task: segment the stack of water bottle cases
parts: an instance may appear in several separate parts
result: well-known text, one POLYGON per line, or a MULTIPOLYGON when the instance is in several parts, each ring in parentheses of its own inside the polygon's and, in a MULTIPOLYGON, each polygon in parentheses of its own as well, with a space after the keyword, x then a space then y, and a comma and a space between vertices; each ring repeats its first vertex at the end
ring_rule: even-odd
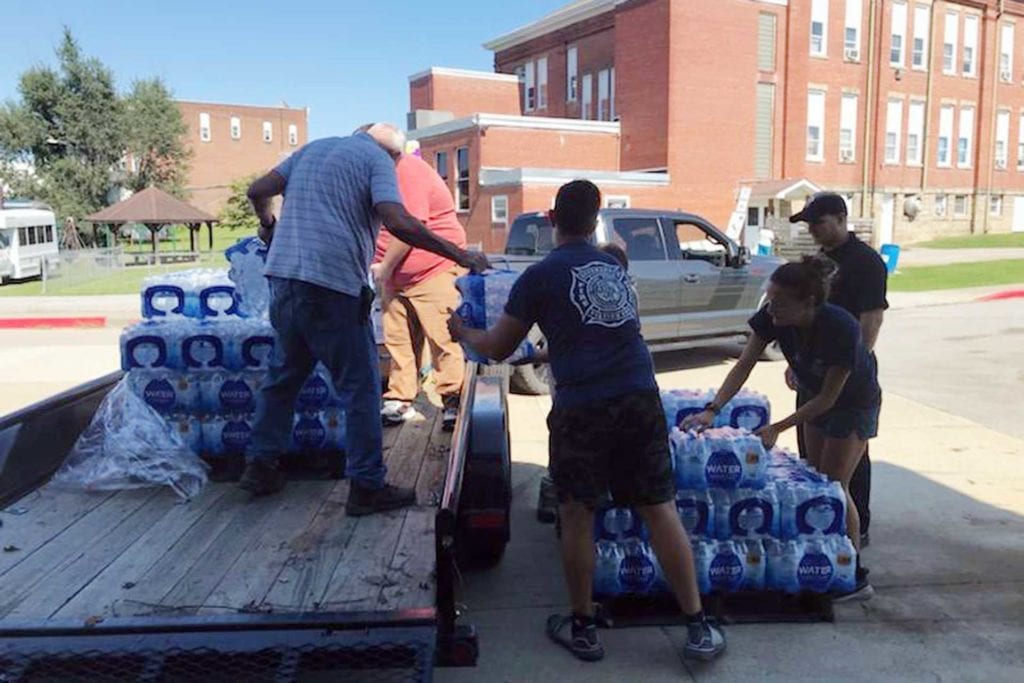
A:
MULTIPOLYGON (((122 369, 132 390, 165 418, 186 444, 209 463, 214 478, 232 478, 239 473, 251 435, 256 396, 264 380, 276 338, 268 319, 269 289, 262 272, 267 247, 255 238, 247 238, 225 251, 231 270, 189 270, 150 277, 144 281, 141 294, 143 320, 125 330, 121 338, 122 369)), ((301 467, 304 459, 329 457, 344 450, 345 418, 326 369, 318 365, 304 384, 297 400, 288 464, 301 467)))
MULTIPOLYGON (((766 396, 743 390, 720 413, 713 428, 699 434, 678 429, 685 417, 700 410, 714 397, 711 391, 676 390, 661 393, 668 424, 674 426, 670 435, 678 513, 691 539, 701 594, 722 594, 757 591, 830 593, 852 590, 855 583, 856 553, 845 533, 846 502, 842 487, 783 449, 767 451, 752 432, 770 421, 770 407, 766 396)), ((634 509, 609 507, 598 511, 595 522, 596 552, 595 594, 600 598, 667 594, 668 586, 650 545, 647 531, 634 509)))

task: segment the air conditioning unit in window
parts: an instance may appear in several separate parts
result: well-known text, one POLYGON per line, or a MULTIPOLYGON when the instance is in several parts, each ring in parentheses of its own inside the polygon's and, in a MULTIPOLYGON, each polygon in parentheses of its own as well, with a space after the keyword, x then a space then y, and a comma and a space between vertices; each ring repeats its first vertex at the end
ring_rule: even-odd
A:
POLYGON ((846 61, 855 62, 860 62, 860 56, 859 49, 855 48, 846 48, 844 51, 844 57, 846 61))
POLYGON ((1011 72, 1007 70, 1001 70, 1000 73, 1000 79, 1004 82, 1012 82, 1012 77, 1011 72))
POLYGON ((1007 166, 1007 161, 1004 159, 997 159, 995 163, 996 170, 1006 170, 1007 166))
POLYGON ((849 149, 840 150, 840 159, 841 163, 852 163, 854 160, 854 151, 849 149))

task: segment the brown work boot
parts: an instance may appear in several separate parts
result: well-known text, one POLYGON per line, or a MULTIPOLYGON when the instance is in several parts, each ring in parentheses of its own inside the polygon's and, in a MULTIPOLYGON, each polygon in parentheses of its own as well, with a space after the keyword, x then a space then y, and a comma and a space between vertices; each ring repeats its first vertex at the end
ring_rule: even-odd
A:
POLYGON ((247 463, 239 481, 239 487, 255 496, 267 495, 278 492, 284 487, 286 480, 285 474, 279 470, 277 461, 252 460, 247 463))
POLYGON ((348 516, 362 516, 407 507, 416 504, 416 494, 414 489, 398 487, 387 483, 383 487, 375 489, 361 486, 353 482, 350 489, 346 510, 348 516))

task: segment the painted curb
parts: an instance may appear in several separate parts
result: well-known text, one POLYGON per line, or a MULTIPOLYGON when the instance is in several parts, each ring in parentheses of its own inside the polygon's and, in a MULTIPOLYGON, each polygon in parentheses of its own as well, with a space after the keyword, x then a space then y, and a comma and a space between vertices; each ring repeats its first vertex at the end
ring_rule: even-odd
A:
POLYGON ((0 329, 33 329, 58 328, 62 329, 79 328, 101 328, 106 326, 107 321, 106 317, 96 316, 88 317, 44 317, 22 318, 0 318, 0 329))
POLYGON ((1007 290, 995 293, 978 298, 975 301, 986 302, 1013 299, 1016 298, 1024 298, 1024 289, 1016 289, 1012 290, 1007 290))

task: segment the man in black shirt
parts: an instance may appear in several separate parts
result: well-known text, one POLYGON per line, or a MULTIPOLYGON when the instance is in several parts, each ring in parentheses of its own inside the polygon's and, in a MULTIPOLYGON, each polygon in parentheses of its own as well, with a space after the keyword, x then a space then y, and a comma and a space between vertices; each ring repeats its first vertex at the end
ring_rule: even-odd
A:
MULTIPOLYGON (((860 240, 847 227, 847 209, 845 200, 836 193, 820 193, 813 198, 802 211, 792 216, 790 222, 806 222, 813 238, 822 249, 822 253, 836 262, 839 270, 831 285, 829 302, 847 310, 859 321, 865 346, 873 354, 875 345, 888 303, 886 299, 887 271, 883 260, 871 247, 860 240)), ((869 544, 871 467, 868 448, 850 481, 850 492, 860 515, 862 548, 869 544)), ((799 448, 803 457, 805 449, 802 429, 798 429, 799 448)), ((797 402, 801 406, 808 398, 798 393, 797 402)), ((795 385, 787 374, 787 381, 793 389, 795 385)))

